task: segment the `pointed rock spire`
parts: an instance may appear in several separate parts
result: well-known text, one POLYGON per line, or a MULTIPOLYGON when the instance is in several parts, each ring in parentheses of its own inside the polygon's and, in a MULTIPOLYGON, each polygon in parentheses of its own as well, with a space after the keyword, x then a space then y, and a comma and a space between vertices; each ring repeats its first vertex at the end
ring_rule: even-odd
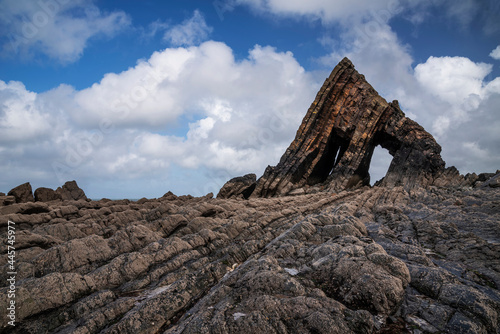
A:
POLYGON ((396 101, 389 103, 379 95, 363 76, 357 72, 349 59, 344 58, 333 70, 321 88, 303 120, 293 141, 275 167, 268 167, 262 177, 258 180, 252 197, 267 197, 287 194, 296 189, 318 185, 325 190, 337 191, 357 186, 369 184, 369 167, 374 149, 378 144, 387 150, 394 157, 382 184, 390 186, 402 185, 412 187, 417 184, 423 185, 432 183, 435 176, 443 172, 445 164, 440 155, 441 148, 431 135, 418 124, 405 116, 396 101))

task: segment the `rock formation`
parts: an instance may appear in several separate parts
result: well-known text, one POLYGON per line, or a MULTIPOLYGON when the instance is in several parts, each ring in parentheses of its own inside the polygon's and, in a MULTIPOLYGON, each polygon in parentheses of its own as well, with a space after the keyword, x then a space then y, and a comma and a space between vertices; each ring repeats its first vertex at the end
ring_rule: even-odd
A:
MULTIPOLYGON (((415 188, 408 191, 401 187, 375 187, 344 191, 334 195, 323 193, 271 198, 227 199, 168 195, 159 199, 144 200, 140 203, 120 200, 15 203, 0 208, 1 239, 6 240, 7 219, 16 222, 16 286, 17 318, 15 327, 8 326, 6 316, 0 319, 1 333, 344 333, 500 333, 500 210, 500 188, 479 187, 475 188, 415 188)), ((0 283, 0 309, 7 308, 7 255, 4 247, 1 258, 0 283)))
POLYGON ((62 197, 60 193, 58 193, 52 189, 43 187, 41 187, 36 189, 34 193, 34 197, 36 202, 47 202, 55 200, 62 200, 62 197))
MULTIPOLYGON (((356 73, 348 60, 344 60, 333 72, 298 132, 297 137, 276 167, 270 168, 257 183, 255 174, 230 180, 215 199, 211 193, 203 197, 177 196, 170 192, 158 199, 90 201, 74 181, 57 189, 61 199, 23 203, 28 191, 15 191, 12 196, 0 196, 0 241, 7 246, 9 221, 15 222, 15 326, 11 326, 5 312, 11 301, 11 259, 5 246, 0 249, 0 332, 20 334, 57 333, 165 333, 270 333, 368 333, 385 334, 472 333, 500 334, 500 172, 459 176, 455 168, 445 169, 436 142, 420 126, 405 117, 395 103, 388 104, 356 73), (394 157, 389 173, 377 187, 365 187, 368 165, 374 145, 386 147, 394 157)), ((48 199, 53 193, 36 189, 40 199, 48 199)))
POLYGON ((55 192, 64 200, 78 200, 82 199, 86 200, 87 198, 83 190, 79 188, 76 182, 77 181, 68 181, 61 187, 57 188, 55 192))
POLYGON ((220 190, 216 198, 238 198, 242 197, 243 198, 248 199, 254 190, 256 186, 256 174, 248 174, 241 177, 236 177, 228 181, 220 190))
POLYGON ((67 181, 62 187, 58 187, 55 191, 52 189, 43 187, 37 188, 33 194, 32 188, 29 182, 25 183, 14 188, 8 192, 8 196, 0 192, 0 199, 5 205, 9 205, 12 197, 16 203, 39 202, 47 202, 57 200, 81 200, 79 199, 88 200, 83 190, 77 186, 76 181, 67 181))
POLYGON ((20 203, 33 202, 34 200, 31 184, 29 182, 22 184, 10 190, 7 195, 9 196, 13 196, 15 199, 16 203, 20 203))
POLYGON ((440 155, 441 148, 430 134, 415 122, 405 116, 396 100, 390 103, 386 102, 354 67, 348 59, 344 58, 334 69, 321 88, 303 120, 294 140, 284 154, 276 167, 268 167, 263 175, 258 181, 253 196, 265 197, 288 194, 296 189, 320 185, 321 189, 336 191, 369 184, 370 178, 368 171, 374 148, 379 145, 387 150, 394 157, 382 184, 389 186, 403 185, 408 188, 431 184, 444 170, 445 164, 440 155))

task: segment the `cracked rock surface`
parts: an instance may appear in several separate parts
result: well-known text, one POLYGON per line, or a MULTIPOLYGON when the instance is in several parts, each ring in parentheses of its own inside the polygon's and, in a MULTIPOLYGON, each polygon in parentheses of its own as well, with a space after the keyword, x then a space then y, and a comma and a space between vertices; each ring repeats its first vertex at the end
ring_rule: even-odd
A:
MULTIPOLYGON (((57 201, 46 203, 15 203, 0 207, 0 224, 5 227, 9 219, 17 223, 17 327, 8 326, 6 318, 0 319, 2 332, 11 333, 494 333, 500 333, 500 190, 496 188, 419 188, 407 191, 402 187, 365 187, 357 190, 273 198, 229 199, 169 195, 162 198, 138 202, 101 200, 57 201)), ((1 277, 0 308, 7 306, 7 277, 1 277)), ((1 261, 3 276, 7 271, 7 255, 4 246, 1 261)), ((2 240, 7 240, 3 227, 2 240)))

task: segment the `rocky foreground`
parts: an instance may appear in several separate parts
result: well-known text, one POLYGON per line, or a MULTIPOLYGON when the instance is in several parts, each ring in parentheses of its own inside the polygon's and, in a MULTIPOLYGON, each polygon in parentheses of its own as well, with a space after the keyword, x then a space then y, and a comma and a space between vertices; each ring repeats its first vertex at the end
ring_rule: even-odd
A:
MULTIPOLYGON (((215 199, 210 196, 198 198, 168 194, 161 198, 136 202, 73 200, 11 204, 0 208, 3 240, 7 240, 5 229, 8 220, 16 222, 16 327, 8 326, 8 317, 2 316, 0 323, 4 333, 437 333, 500 333, 500 188, 484 187, 451 189, 433 187, 408 191, 402 188, 368 187, 337 193, 324 193, 263 199, 215 199)), ((1 309, 7 309, 7 254, 2 246, 1 309)))
POLYGON ((500 333, 500 173, 460 175, 454 167, 446 168, 440 154, 441 148, 429 133, 404 115, 396 101, 387 103, 355 69, 347 58, 332 71, 307 113, 295 139, 275 167, 268 167, 261 178, 251 174, 229 180, 214 199, 212 193, 204 197, 177 196, 169 192, 159 199, 91 201, 73 180, 57 189, 39 188, 33 193, 28 182, 0 196, 0 237, 2 241, 0 267, 0 332, 7 333, 338 333, 500 333), (386 176, 373 187, 369 186, 369 164, 376 145, 386 148, 394 158, 386 176))

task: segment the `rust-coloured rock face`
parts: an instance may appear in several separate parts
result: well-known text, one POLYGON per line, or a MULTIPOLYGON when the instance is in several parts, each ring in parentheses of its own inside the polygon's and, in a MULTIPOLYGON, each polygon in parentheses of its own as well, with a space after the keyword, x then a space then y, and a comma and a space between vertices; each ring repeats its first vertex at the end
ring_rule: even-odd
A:
POLYGON ((348 58, 344 58, 335 68, 325 82, 305 116, 294 140, 284 154, 276 167, 268 167, 260 179, 252 196, 257 197, 266 197, 286 194, 295 189, 317 185, 326 190, 336 191, 361 185, 369 184, 369 167, 374 149, 378 144, 388 150, 394 159, 382 184, 391 186, 400 185, 412 187, 416 184, 431 184, 435 177, 443 172, 445 164, 440 155, 441 148, 430 134, 415 122, 405 116, 396 101, 389 103, 385 101, 355 68, 348 58))

